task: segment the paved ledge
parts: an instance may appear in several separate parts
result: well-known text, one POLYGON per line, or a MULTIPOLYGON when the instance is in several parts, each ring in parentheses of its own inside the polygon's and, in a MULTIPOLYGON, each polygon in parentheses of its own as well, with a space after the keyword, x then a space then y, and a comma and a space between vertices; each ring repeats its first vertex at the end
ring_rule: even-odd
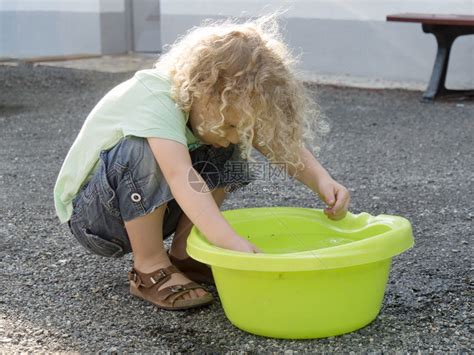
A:
POLYGON ((111 73, 132 72, 143 69, 152 68, 154 63, 158 59, 158 54, 151 54, 147 55, 143 54, 130 54, 126 55, 105 56, 94 58, 80 59, 76 60, 56 61, 37 62, 32 65, 37 66, 42 66, 59 67, 83 70, 87 70, 111 73))
POLYGON ((147 68, 151 68, 158 57, 158 54, 127 54, 125 55, 88 56, 47 57, 42 57, 14 60, 10 59, 4 60, 0 59, 0 66, 8 65, 9 66, 17 66, 23 64, 31 65, 34 67, 42 66, 55 67, 111 73, 131 72, 147 68))
POLYGON ((397 81, 379 78, 360 77, 348 75, 336 75, 320 74, 304 71, 299 74, 305 81, 313 82, 322 85, 326 85, 346 87, 372 89, 401 89, 415 91, 423 91, 426 89, 427 83, 411 81, 397 81))
MULTIPOLYGON (((29 64, 35 67, 39 66, 56 67, 112 73, 133 72, 142 69, 151 68, 159 55, 158 53, 143 54, 133 53, 122 55, 92 56, 81 55, 62 57, 46 57, 30 58, 22 60, 17 60, 9 58, 0 58, 0 66, 17 66, 20 64, 29 64)), ((357 77, 348 75, 335 75, 321 74, 312 72, 302 71, 299 76, 305 81, 313 82, 317 84, 347 87, 375 89, 400 89, 420 91, 424 91, 426 87, 427 83, 394 81, 378 78, 357 77)))

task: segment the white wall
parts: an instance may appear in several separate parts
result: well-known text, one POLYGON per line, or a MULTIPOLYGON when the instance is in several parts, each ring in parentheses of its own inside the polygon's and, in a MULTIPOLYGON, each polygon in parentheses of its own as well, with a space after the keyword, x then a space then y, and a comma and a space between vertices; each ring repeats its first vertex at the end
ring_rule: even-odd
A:
MULTIPOLYGON (((206 0, 161 0, 162 29, 161 38, 164 45, 173 43, 176 38, 193 26, 197 25, 205 18, 217 18, 225 16, 246 17, 267 13, 279 9, 288 9, 283 18, 285 36, 290 46, 301 55, 302 62, 301 69, 307 73, 307 77, 340 75, 358 78, 378 79, 399 82, 409 82, 426 84, 429 80, 437 48, 434 36, 423 33, 420 24, 386 22, 386 15, 396 13, 411 12, 453 14, 474 14, 474 0, 295 0, 291 1, 277 0, 258 1, 206 0)), ((447 81, 448 87, 455 88, 474 88, 474 75, 472 63, 474 54, 474 36, 465 36, 457 39, 453 47, 447 81)))
POLYGON ((168 14, 209 15, 238 16, 263 14, 278 9, 289 9, 285 17, 293 17, 341 20, 370 20, 385 21, 385 17, 388 13, 407 12, 428 12, 449 14, 450 13, 474 13, 474 2, 470 0, 286 0, 268 0, 264 1, 250 0, 161 0, 162 13, 168 14))
POLYGON ((0 0, 0 58, 15 58, 88 54, 93 54, 124 52, 127 48, 125 12, 125 0, 0 0))
POLYGON ((51 11, 89 13, 108 12, 123 12, 125 8, 124 2, 119 0, 0 0, 0 11, 34 11, 49 12, 51 11))

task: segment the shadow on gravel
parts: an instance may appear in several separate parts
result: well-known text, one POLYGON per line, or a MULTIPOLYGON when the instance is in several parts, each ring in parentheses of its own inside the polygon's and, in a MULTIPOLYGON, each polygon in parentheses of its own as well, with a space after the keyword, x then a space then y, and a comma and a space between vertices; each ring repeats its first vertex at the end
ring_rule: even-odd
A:
POLYGON ((0 117, 7 117, 23 112, 25 112, 29 109, 25 106, 21 105, 16 105, 0 104, 0 117))

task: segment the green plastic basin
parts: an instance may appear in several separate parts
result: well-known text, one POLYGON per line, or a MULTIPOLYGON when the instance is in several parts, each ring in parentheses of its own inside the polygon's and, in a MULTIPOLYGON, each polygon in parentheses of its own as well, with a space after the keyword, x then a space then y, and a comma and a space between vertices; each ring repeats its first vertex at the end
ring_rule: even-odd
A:
POLYGON ((284 207, 251 208, 223 211, 223 215, 238 234, 246 238, 263 250, 262 254, 243 253, 217 247, 208 242, 196 227, 192 229, 187 245, 187 251, 192 258, 211 265, 219 296, 225 313, 230 322, 241 329, 254 334, 278 338, 317 338, 337 335, 353 331, 366 325, 375 319, 380 310, 389 273, 392 258, 413 246, 414 242, 410 222, 402 217, 386 215, 372 216, 366 213, 356 214, 348 213, 344 220, 336 221, 329 220, 320 209, 284 207))

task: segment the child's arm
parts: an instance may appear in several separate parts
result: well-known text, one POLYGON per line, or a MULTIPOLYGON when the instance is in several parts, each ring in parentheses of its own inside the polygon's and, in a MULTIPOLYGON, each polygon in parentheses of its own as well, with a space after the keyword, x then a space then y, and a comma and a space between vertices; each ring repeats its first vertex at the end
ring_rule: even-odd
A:
MULTIPOLYGON (((304 164, 305 164, 305 169, 299 172, 295 177, 298 180, 307 186, 317 194, 318 194, 322 201, 330 207, 324 210, 324 212, 330 219, 337 220, 344 218, 347 212, 350 201, 350 196, 348 190, 342 185, 336 182, 312 154, 307 148, 303 148, 300 153, 304 164)), ((265 156, 270 152, 264 148, 254 142, 253 146, 265 156)), ((286 167, 288 172, 292 175, 295 171, 294 167, 287 163, 286 167)))
MULTIPOLYGON (((330 219, 337 220, 344 218, 347 212, 350 201, 350 196, 348 191, 345 187, 334 180, 306 147, 301 150, 301 155, 305 168, 304 170, 299 172, 296 176, 297 179, 319 195, 322 201, 330 207, 324 210, 324 212, 330 219)), ((293 174, 294 168, 289 164, 288 168, 289 174, 293 174)))
POLYGON ((189 176, 194 176, 193 184, 197 178, 205 185, 205 182, 200 175, 192 166, 192 162, 188 150, 184 145, 172 140, 157 138, 147 138, 156 160, 168 184, 175 199, 183 211, 187 216, 207 238, 213 244, 220 247, 233 250, 252 253, 261 251, 256 246, 239 236, 232 228, 222 215, 210 192, 205 192, 198 191, 190 185, 189 176))

